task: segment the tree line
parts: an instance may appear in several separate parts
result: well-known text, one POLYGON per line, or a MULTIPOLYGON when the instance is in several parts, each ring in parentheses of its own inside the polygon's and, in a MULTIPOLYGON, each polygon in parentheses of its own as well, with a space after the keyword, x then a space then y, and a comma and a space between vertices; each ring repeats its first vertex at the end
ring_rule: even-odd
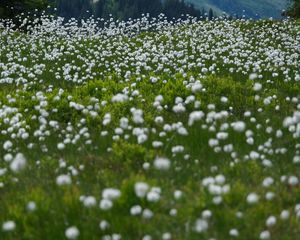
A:
POLYGON ((291 4, 286 13, 286 15, 296 18, 300 18, 300 0, 290 0, 291 4))
MULTIPOLYGON (((164 13, 167 17, 172 18, 179 18, 182 14, 186 15, 187 14, 192 16, 199 17, 203 16, 203 12, 195 8, 193 4, 187 3, 183 0, 123 0, 56 0, 55 5, 57 8, 57 15, 69 18, 73 17, 78 18, 86 17, 92 14, 96 17, 104 18, 108 18, 112 16, 117 19, 124 20, 131 18, 136 18, 140 17, 142 13, 147 13, 151 16, 154 17, 160 14, 160 13, 164 13)), ((211 18, 214 16, 210 16, 211 18)))
POLYGON ((143 13, 147 13, 152 17, 158 16, 161 13, 165 14, 168 18, 179 18, 183 15, 188 15, 200 18, 203 17, 211 19, 214 17, 214 13, 212 9, 208 11, 204 10, 201 11, 195 8, 193 4, 188 3, 183 0, 108 0, 0 0, 0 18, 11 18, 23 12, 27 12, 36 9, 40 10, 45 8, 49 5, 51 10, 47 11, 53 14, 64 17, 67 19, 74 18, 78 19, 88 17, 92 15, 97 18, 97 17, 106 19, 112 16, 117 19, 124 20, 131 18, 139 18, 143 13))
MULTIPOLYGON (((21 13, 36 10, 38 12, 50 5, 52 9, 57 9, 49 12, 68 19, 73 17, 78 19, 91 16, 103 18, 108 18, 111 16, 118 19, 123 20, 140 17, 142 13, 149 13, 150 16, 156 16, 161 13, 163 13, 169 18, 178 18, 187 14, 193 16, 207 19, 211 19, 215 16, 212 8, 207 11, 203 9, 201 11, 195 8, 193 4, 187 3, 183 0, 0 0, 0 18, 13 18, 21 13)), ((295 18, 300 17, 300 0, 290 0, 290 6, 284 14, 295 18)))

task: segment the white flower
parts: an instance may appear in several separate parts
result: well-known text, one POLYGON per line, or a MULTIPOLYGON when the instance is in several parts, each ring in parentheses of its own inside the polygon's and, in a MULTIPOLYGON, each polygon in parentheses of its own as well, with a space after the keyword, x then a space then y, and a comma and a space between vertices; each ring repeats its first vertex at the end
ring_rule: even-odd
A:
POLYGON ((260 237, 261 240, 263 240, 270 239, 270 235, 271 236, 269 231, 266 230, 266 231, 261 232, 259 237, 260 237))
POLYGON ((227 103, 228 102, 228 98, 224 96, 222 96, 220 100, 221 100, 222 103, 227 103))
POLYGON ((208 145, 211 147, 214 147, 219 145, 219 141, 216 139, 209 139, 208 145))
POLYGON ((272 192, 267 192, 265 196, 266 199, 270 201, 271 200, 275 197, 275 194, 272 192))
POLYGON ((287 210, 283 210, 280 215, 280 218, 283 220, 285 220, 289 218, 290 214, 291 213, 287 210))
POLYGON ((96 205, 96 198, 93 196, 88 196, 86 197, 85 197, 83 201, 83 205, 86 207, 92 207, 96 205))
POLYGON ((258 202, 259 198, 259 196, 255 193, 250 193, 247 197, 247 202, 250 204, 254 204, 258 202))
POLYGON ((162 157, 157 157, 154 161, 154 167, 159 170, 168 170, 170 167, 171 163, 169 159, 162 157))
POLYGON ((35 211, 36 209, 36 203, 33 201, 29 201, 31 202, 28 202, 27 206, 27 210, 31 212, 35 211))
POLYGON ((272 216, 270 216, 266 221, 266 226, 269 227, 274 226, 276 223, 276 217, 272 216))
POLYGON ((262 84, 258 83, 255 83, 253 87, 253 90, 256 91, 260 91, 262 88, 262 84))
POLYGON ((123 129, 127 129, 128 128, 128 124, 129 122, 128 118, 122 117, 120 120, 120 127, 123 129))
POLYGON ((255 160, 259 158, 260 156, 260 154, 259 153, 255 151, 251 151, 249 155, 250 157, 250 159, 255 160))
POLYGON ((110 113, 106 113, 104 116, 102 123, 105 127, 106 126, 111 122, 111 114, 110 113))
POLYGON ((13 160, 13 155, 11 153, 7 153, 8 154, 5 154, 3 159, 5 160, 3 161, 9 162, 13 160))
POLYGON ((136 206, 131 207, 130 212, 130 214, 134 216, 137 215, 138 215, 142 213, 142 207, 138 205, 134 205, 136 206))
POLYGON ((65 148, 65 144, 63 143, 58 143, 57 145, 57 149, 60 150, 66 149, 65 148))
POLYGON ((116 95, 112 97, 112 102, 126 102, 128 100, 128 96, 124 94, 120 93, 116 94, 116 95))
POLYGON ((154 148, 158 148, 163 146, 163 142, 159 141, 154 141, 153 140, 152 145, 154 148))
POLYGON ((274 179, 270 177, 268 177, 263 180, 263 184, 261 184, 265 187, 269 187, 274 183, 274 179))
POLYGON ((232 229, 229 231, 229 235, 235 237, 239 236, 239 233, 237 229, 232 229))
POLYGON ((146 209, 142 211, 144 212, 142 214, 143 218, 148 219, 152 218, 154 214, 153 213, 150 209, 146 209))
POLYGON ((141 239, 144 240, 152 240, 152 237, 150 235, 146 235, 141 239))
POLYGON ((173 209, 175 208, 171 209, 169 213, 171 217, 172 216, 176 216, 177 214, 177 209, 173 209))
POLYGON ((135 183, 135 184, 134 188, 136 196, 141 198, 145 197, 149 189, 149 185, 146 183, 142 182, 139 182, 135 183))
POLYGON ((122 195, 121 194, 120 190, 113 188, 107 188, 103 190, 102 193, 102 198, 104 199, 113 200, 118 198, 122 195))
POLYGON ((113 206, 113 202, 111 200, 107 199, 103 199, 100 201, 100 205, 99 205, 101 209, 105 211, 111 209, 113 206))
POLYGON ((146 134, 140 134, 139 136, 138 134, 137 140, 138 144, 141 144, 147 141, 148 137, 146 134))
POLYGON ((79 235, 80 234, 78 228, 74 226, 67 228, 65 232, 65 234, 66 238, 70 239, 73 240, 71 239, 76 239, 79 235))
POLYGON ((154 120, 156 124, 161 124, 165 121, 164 120, 162 116, 157 116, 157 118, 156 116, 154 120))
POLYGON ((181 113, 185 112, 186 108, 184 107, 182 103, 178 103, 180 104, 173 106, 172 110, 173 108, 173 112, 177 113, 181 113))
POLYGON ((244 122, 240 121, 236 122, 233 122, 231 125, 235 131, 239 132, 243 132, 245 130, 246 126, 246 124, 244 122))
POLYGON ((250 81, 251 80, 254 80, 259 76, 255 73, 251 73, 249 76, 250 81))
POLYGON ((147 196, 147 200, 150 202, 158 202, 160 198, 160 197, 159 193, 155 191, 152 191, 148 192, 147 196))
POLYGON ((199 121, 200 120, 205 116, 204 112, 200 111, 193 111, 195 112, 191 112, 189 115, 188 125, 191 126, 193 125, 195 121, 199 121))
POLYGON ((219 176, 218 174, 215 178, 216 183, 222 185, 225 183, 226 179, 224 175, 219 174, 219 176))
POLYGON ((205 232, 208 228, 208 224, 206 220, 202 219, 198 219, 195 224, 195 231, 199 233, 205 232))
POLYGON ((222 196, 216 196, 213 198, 213 202, 216 206, 217 205, 221 204, 223 200, 222 196))
POLYGON ((184 151, 184 146, 178 145, 173 147, 172 146, 171 152, 174 153, 180 153, 184 151))
POLYGON ((214 184, 210 184, 208 188, 210 194, 215 195, 220 195, 222 192, 222 187, 214 184))
POLYGON ((168 233, 164 233, 162 237, 162 240, 171 240, 172 238, 171 234, 167 232, 168 233))
POLYGON ((144 163, 143 164, 143 169, 145 170, 149 170, 150 168, 150 163, 146 162, 144 163))
POLYGON ((183 194, 182 195, 182 191, 178 190, 175 190, 174 193, 174 198, 177 200, 181 198, 183 194))
POLYGON ((222 140, 226 140, 228 137, 228 133, 226 132, 218 132, 216 136, 218 138, 216 139, 222 140))
POLYGON ((212 214, 213 213, 209 210, 204 210, 201 215, 202 215, 203 220, 204 219, 208 219, 211 218, 212 214))
POLYGON ((10 169, 14 172, 18 172, 24 169, 26 165, 26 160, 23 154, 22 153, 18 153, 13 160, 10 165, 10 169))
POLYGON ((16 225, 14 221, 7 221, 3 223, 2 226, 2 230, 5 232, 13 231, 16 227, 16 225))
POLYGON ((300 156, 299 155, 295 155, 297 156, 294 156, 293 160, 293 164, 294 162, 295 164, 300 163, 300 156))
POLYGON ((99 224, 99 228, 102 230, 104 230, 108 229, 110 225, 109 224, 106 220, 102 220, 99 224))
POLYGON ((4 142, 3 147, 4 150, 8 150, 12 148, 13 144, 11 141, 8 140, 4 142))
POLYGON ((72 182, 72 180, 70 176, 65 174, 61 175, 56 178, 56 184, 60 186, 66 185, 70 185, 72 182))
POLYGON ((181 127, 177 129, 178 134, 181 135, 185 136, 189 134, 188 133, 186 129, 187 128, 181 127))
POLYGON ((199 81, 195 83, 194 83, 191 88, 192 92, 195 93, 201 91, 202 87, 203 87, 201 83, 199 81))
POLYGON ((254 143, 254 139, 251 137, 250 137, 246 139, 246 141, 249 145, 253 145, 254 143))
POLYGON ((299 181, 298 177, 294 176, 290 176, 288 179, 288 184, 292 186, 294 186, 298 185, 299 181))

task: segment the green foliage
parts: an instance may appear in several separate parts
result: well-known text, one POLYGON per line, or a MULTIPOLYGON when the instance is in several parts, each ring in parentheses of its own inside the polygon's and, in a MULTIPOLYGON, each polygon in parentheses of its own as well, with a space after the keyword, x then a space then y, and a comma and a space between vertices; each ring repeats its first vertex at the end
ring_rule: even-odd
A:
POLYGON ((165 1, 155 0, 150 1, 146 0, 99 0, 94 2, 87 0, 56 0, 55 5, 57 6, 57 10, 56 14, 68 18, 74 17, 77 18, 82 18, 88 16, 93 13, 95 17, 108 18, 113 17, 121 20, 125 20, 131 18, 139 18, 143 14, 148 14, 152 17, 157 17, 161 13, 163 13, 170 18, 177 18, 181 17, 181 14, 187 14, 198 17, 202 16, 201 12, 196 9, 193 4, 190 4, 183 1, 177 0, 169 0, 165 1), (90 11, 87 13, 86 11, 90 11))
POLYGON ((11 18, 15 17, 19 14, 37 9, 37 10, 41 11, 43 9, 48 5, 48 1, 46 0, 1 0, 0 5, 0 18, 11 18))
POLYGON ((289 8, 287 12, 288 15, 295 18, 300 18, 300 1, 298 0, 291 0, 291 3, 289 8))

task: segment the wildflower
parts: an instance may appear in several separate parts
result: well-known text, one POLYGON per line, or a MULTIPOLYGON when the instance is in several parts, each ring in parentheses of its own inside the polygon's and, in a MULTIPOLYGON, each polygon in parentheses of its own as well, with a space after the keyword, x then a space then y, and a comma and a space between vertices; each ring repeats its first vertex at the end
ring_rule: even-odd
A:
POLYGON ((62 150, 65 149, 65 144, 63 143, 58 143, 57 146, 58 150, 62 150))
POLYGON ((99 224, 99 226, 101 230, 105 230, 109 228, 110 224, 105 220, 102 220, 99 224))
POLYGON ((283 210, 280 215, 280 218, 283 220, 285 220, 289 218, 290 214, 291 213, 287 210, 283 210))
POLYGON ((239 233, 237 229, 232 229, 229 231, 229 235, 233 237, 238 237, 239 235, 239 233))
POLYGON ((259 237, 260 237, 261 240, 265 240, 270 239, 271 236, 269 231, 266 230, 261 232, 259 237))
POLYGON ((118 93, 118 94, 112 97, 112 101, 113 103, 118 102, 124 102, 128 100, 128 96, 124 94, 118 93))
POLYGON ((11 141, 7 140, 8 141, 5 141, 3 145, 3 149, 7 151, 8 150, 12 148, 13 144, 11 141))
POLYGON ((177 200, 181 198, 183 194, 182 191, 178 190, 174 191, 174 198, 177 200))
POLYGON ((188 123, 189 126, 192 126, 196 120, 197 121, 198 121, 202 119, 205 115, 202 111, 195 111, 191 113, 190 112, 188 123))
POLYGON ((24 169, 26 165, 26 160, 23 154, 22 153, 18 153, 12 161, 10 165, 10 169, 14 172, 18 172, 24 169))
POLYGON ((26 207, 29 212, 32 212, 36 210, 36 203, 34 201, 30 201, 29 203, 28 201, 27 207, 26 207))
POLYGON ((63 175, 61 175, 56 178, 56 184, 60 186, 66 185, 70 185, 72 182, 72 180, 70 176, 65 174, 63 175))
POLYGON ((111 200, 107 199, 102 199, 100 202, 100 209, 101 209, 105 211, 106 211, 112 208, 113 206, 113 202, 111 200))
POLYGON ((154 161, 154 167, 159 170, 168 170, 170 167, 171 163, 169 159, 162 157, 157 157, 154 161))
POLYGON ((269 227, 274 226, 276 223, 276 217, 272 216, 270 216, 266 221, 266 226, 269 227))
POLYGON ((150 202, 155 202, 159 201, 160 197, 159 193, 158 193, 155 191, 151 191, 147 193, 147 200, 150 202))
POLYGON ((71 240, 76 239, 79 235, 80 234, 78 228, 74 226, 67 228, 65 232, 65 234, 66 238, 71 239, 71 240))
POLYGON ((83 203, 85 207, 92 207, 96 205, 96 198, 93 196, 88 196, 84 198, 83 203))
POLYGON ((235 122, 231 124, 231 125, 236 132, 243 132, 245 130, 246 126, 246 124, 244 122, 240 121, 236 122, 235 122))
POLYGON ((255 83, 253 87, 253 90, 256 91, 260 91, 262 88, 262 84, 258 83, 255 83))
POLYGON ((13 231, 16 227, 16 225, 14 221, 7 221, 3 223, 2 226, 2 231, 7 232, 13 231))
POLYGON ((130 214, 134 216, 137 215, 138 215, 142 213, 142 207, 138 205, 134 205, 136 206, 131 207, 130 212, 130 214))
POLYGON ((134 187, 135 193, 138 197, 142 198, 145 197, 149 189, 149 185, 147 183, 141 182, 137 182, 134 187))
POLYGON ((254 204, 258 202, 259 198, 257 194, 255 193, 250 193, 247 197, 247 202, 250 204, 254 204))
POLYGON ((102 198, 104 199, 113 200, 118 198, 122 195, 121 194, 120 190, 112 188, 107 188, 103 190, 102 193, 102 198))
POLYGON ((198 219, 195 224, 195 231, 199 233, 201 233, 207 231, 208 227, 208 222, 206 220, 202 219, 198 219))
POLYGON ((143 218, 148 219, 152 218, 154 214, 153 213, 150 209, 144 209, 142 213, 143 218))

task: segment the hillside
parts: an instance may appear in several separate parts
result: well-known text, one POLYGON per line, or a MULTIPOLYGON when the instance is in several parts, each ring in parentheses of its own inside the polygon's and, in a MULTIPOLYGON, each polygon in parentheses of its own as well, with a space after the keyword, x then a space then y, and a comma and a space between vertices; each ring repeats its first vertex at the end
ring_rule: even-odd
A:
POLYGON ((108 20, 101 29, 98 20, 91 19, 78 26, 73 20, 63 25, 62 19, 44 17, 33 21, 39 25, 28 23, 28 32, 24 34, 0 22, 0 233, 0 240, 192 240, 207 239, 230 240, 297 240, 300 235, 300 44, 300 21, 196 21, 189 19, 170 23, 163 18, 156 21, 146 18, 124 22, 108 20))
POLYGON ((286 0, 187 0, 192 3, 197 7, 201 9, 203 7, 207 9, 210 8, 214 9, 218 13, 224 12, 231 14, 237 14, 240 16, 244 14, 248 17, 280 17, 281 11, 286 8, 287 2, 286 0), (245 10, 245 13, 242 11, 245 10))

